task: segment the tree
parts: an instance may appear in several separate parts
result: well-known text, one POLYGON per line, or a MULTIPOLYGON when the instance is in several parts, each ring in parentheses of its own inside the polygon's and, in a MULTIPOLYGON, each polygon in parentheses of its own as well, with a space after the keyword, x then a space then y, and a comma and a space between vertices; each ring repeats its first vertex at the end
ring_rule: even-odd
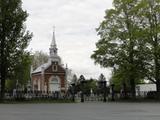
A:
POLYGON ((100 74, 99 79, 99 81, 106 81, 106 79, 104 75, 102 74, 100 74))
POLYGON ((93 90, 93 92, 96 92, 97 88, 96 83, 97 83, 95 79, 89 78, 91 79, 84 79, 86 78, 82 75, 80 75, 79 80, 79 84, 78 82, 77 86, 79 89, 80 90, 84 92, 82 93, 89 94, 91 93, 91 90, 93 90))
POLYGON ((12 90, 12 89, 16 88, 16 83, 18 79, 18 82, 21 86, 22 87, 24 86, 25 88, 28 82, 31 78, 30 77, 31 67, 31 63, 32 61, 31 56, 29 52, 25 52, 21 55, 20 59, 19 64, 18 64, 15 66, 13 71, 11 71, 13 72, 8 75, 10 75, 7 80, 6 83, 6 87, 8 90, 12 90))
POLYGON ((89 82, 89 86, 88 87, 91 93, 91 91, 92 89, 94 93, 95 92, 97 91, 97 83, 96 79, 94 79, 90 78, 89 82))
POLYGON ((32 33, 31 35, 28 30, 27 32, 24 23, 28 15, 27 12, 22 9, 22 4, 21 0, 0 0, 0 68, 1 92, 0 96, 2 100, 4 98, 5 86, 6 80, 8 77, 10 72, 11 74, 17 64, 20 64, 17 62, 19 62, 21 57, 20 57, 24 52, 25 49, 28 45, 32 37, 32 33))
POLYGON ((81 74, 78 80, 78 87, 77 85, 78 89, 79 90, 84 92, 84 90, 86 83, 85 85, 86 81, 86 80, 84 76, 82 75, 81 74))
POLYGON ((78 80, 76 74, 74 74, 72 78, 72 81, 71 82, 75 84, 77 84, 78 80))
POLYGON ((88 94, 92 93, 91 92, 92 89, 92 92, 96 92, 97 91, 96 80, 95 80, 91 78, 91 79, 86 80, 86 81, 83 88, 84 93, 88 94))
MULTIPOLYGON (((110 80, 110 83, 115 85, 115 91, 119 91, 123 90, 130 91, 130 83, 128 79, 130 79, 126 77, 128 77, 127 72, 122 68, 118 68, 120 69, 115 69, 113 72, 113 74, 110 80)), ((144 80, 140 78, 136 77, 135 82, 136 84, 140 84, 144 83, 144 80)))
POLYGON ((80 75, 79 80, 81 82, 86 81, 85 77, 82 75, 80 75))
POLYGON ((140 9, 138 15, 141 20, 141 24, 140 24, 143 28, 143 39, 142 39, 145 44, 146 42, 146 45, 145 54, 146 52, 148 57, 147 57, 144 63, 145 67, 145 72, 144 72, 146 79, 150 80, 151 81, 156 84, 157 88, 157 92, 159 92, 160 94, 160 0, 141 0, 139 4, 140 7, 144 9, 140 9))
POLYGON ((47 62, 49 57, 47 54, 42 51, 37 51, 33 54, 32 61, 32 65, 33 69, 35 69, 41 65, 47 62))
POLYGON ((91 57, 91 58, 95 60, 95 64, 96 62, 104 67, 111 67, 116 70, 123 70, 123 77, 127 78, 129 82, 133 98, 134 96, 135 98, 135 83, 136 79, 140 79, 144 77, 142 73, 144 72, 143 69, 144 67, 143 62, 145 59, 145 54, 143 55, 142 56, 144 48, 143 41, 140 41, 142 32, 141 33, 142 28, 137 23, 140 21, 136 15, 139 11, 138 0, 114 0, 113 3, 114 8, 107 10, 106 11, 105 19, 102 22, 97 30, 98 34, 99 36, 100 34, 100 39, 96 44, 97 50, 95 50, 91 57))

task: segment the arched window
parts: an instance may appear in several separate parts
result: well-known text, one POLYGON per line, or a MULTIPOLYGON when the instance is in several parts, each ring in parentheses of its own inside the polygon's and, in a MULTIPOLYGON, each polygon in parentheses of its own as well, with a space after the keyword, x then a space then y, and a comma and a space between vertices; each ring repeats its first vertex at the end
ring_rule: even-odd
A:
POLYGON ((54 77, 50 82, 52 84, 59 84, 59 80, 58 79, 54 77))
POLYGON ((60 78, 56 76, 50 78, 49 86, 49 90, 52 91, 60 91, 60 78))

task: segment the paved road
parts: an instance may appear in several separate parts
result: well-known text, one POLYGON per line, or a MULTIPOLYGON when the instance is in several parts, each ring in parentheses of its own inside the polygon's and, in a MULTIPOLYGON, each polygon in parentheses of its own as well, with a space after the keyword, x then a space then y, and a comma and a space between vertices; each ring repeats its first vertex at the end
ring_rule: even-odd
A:
POLYGON ((67 104, 69 103, 65 104, 0 104, 0 120, 160 120, 160 103, 75 103, 67 104))

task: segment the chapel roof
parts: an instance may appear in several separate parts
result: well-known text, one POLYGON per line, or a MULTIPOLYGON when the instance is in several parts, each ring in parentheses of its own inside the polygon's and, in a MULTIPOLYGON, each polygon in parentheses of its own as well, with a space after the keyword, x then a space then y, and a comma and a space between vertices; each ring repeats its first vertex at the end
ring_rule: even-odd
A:
POLYGON ((51 64, 49 62, 41 65, 31 73, 33 74, 34 73, 38 73, 42 71, 42 67, 44 70, 48 68, 51 64))

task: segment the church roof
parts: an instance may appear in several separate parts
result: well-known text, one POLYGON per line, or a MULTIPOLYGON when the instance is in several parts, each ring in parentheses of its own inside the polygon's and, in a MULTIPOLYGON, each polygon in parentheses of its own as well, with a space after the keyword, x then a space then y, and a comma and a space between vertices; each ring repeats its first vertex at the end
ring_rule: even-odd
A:
POLYGON ((44 70, 48 68, 51 64, 49 62, 44 64, 43 64, 33 71, 32 74, 34 73, 38 73, 42 71, 42 67, 44 70))

